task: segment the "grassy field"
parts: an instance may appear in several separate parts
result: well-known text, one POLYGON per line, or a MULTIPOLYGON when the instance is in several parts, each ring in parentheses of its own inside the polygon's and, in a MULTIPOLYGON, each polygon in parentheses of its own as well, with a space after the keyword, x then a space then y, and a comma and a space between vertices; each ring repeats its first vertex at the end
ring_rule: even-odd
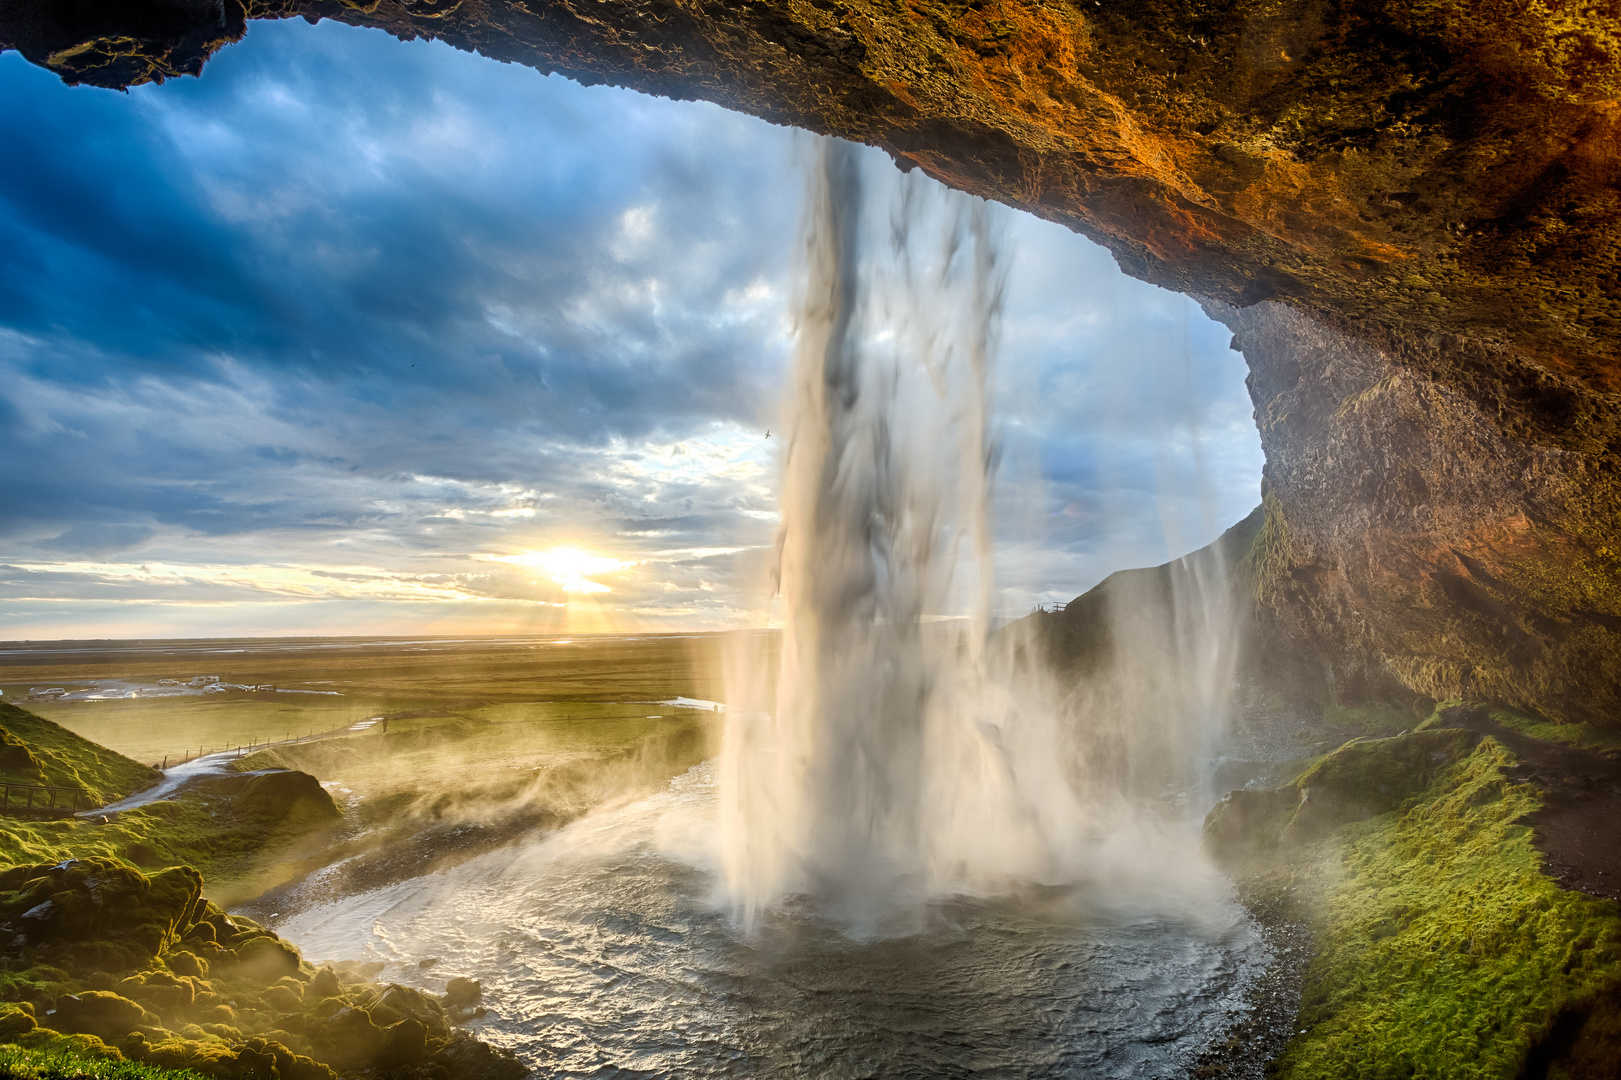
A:
POLYGON ((76 686, 117 681, 155 685, 160 678, 185 680, 200 674, 219 676, 221 681, 324 693, 228 693, 164 698, 25 702, 26 708, 111 749, 150 764, 215 749, 343 728, 368 718, 388 716, 392 723, 418 712, 536 725, 555 721, 559 739, 575 724, 575 736, 597 721, 608 722, 610 732, 660 709, 635 705, 613 712, 579 708, 587 703, 645 703, 681 696, 703 699, 722 698, 720 657, 727 640, 723 635, 657 635, 653 636, 431 641, 413 640, 295 640, 13 645, 0 650, 0 688, 7 700, 19 701, 31 686, 76 686))
MULTIPOLYGON (((176 762, 203 749, 272 744, 241 759, 238 769, 289 768, 311 773, 324 783, 343 813, 333 826, 263 835, 262 827, 216 828, 206 792, 127 813, 111 825, 92 828, 81 822, 11 822, 4 833, 8 857, 52 860, 85 851, 156 865, 183 861, 206 871, 211 899, 238 903, 331 861, 376 849, 399 850, 402 866, 422 847, 439 858, 443 832, 477 822, 486 842, 567 819, 606 800, 645 794, 714 751, 717 714, 656 704, 677 697, 719 699, 724 636, 670 636, 524 640, 171 642, 0 646, 0 684, 8 699, 31 685, 157 688, 157 680, 213 675, 226 682, 326 691, 332 694, 243 692, 85 701, 30 701, 25 708, 68 730, 25 733, 43 743, 73 734, 144 763, 176 762), (311 732, 340 734, 291 745, 273 745, 311 732)), ((97 786, 97 801, 110 801, 111 784, 97 786)))

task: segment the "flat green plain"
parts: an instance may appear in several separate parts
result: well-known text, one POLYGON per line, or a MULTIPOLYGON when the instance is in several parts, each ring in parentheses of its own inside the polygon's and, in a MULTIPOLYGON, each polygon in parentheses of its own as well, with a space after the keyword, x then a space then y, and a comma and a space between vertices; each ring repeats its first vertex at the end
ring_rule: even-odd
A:
POLYGON ((713 701, 722 697, 721 657, 735 635, 615 635, 598 637, 513 639, 298 639, 14 645, 0 649, 0 688, 7 698, 87 738, 146 763, 159 763, 214 750, 344 729, 367 719, 386 717, 396 732, 416 714, 440 722, 454 716, 495 724, 544 725, 559 750, 587 751, 603 744, 630 743, 646 733, 647 717, 666 711, 654 703, 680 696, 713 701), (159 678, 187 680, 204 673, 228 683, 271 684, 283 692, 247 692, 88 701, 22 701, 30 687, 126 682, 153 686, 159 678))

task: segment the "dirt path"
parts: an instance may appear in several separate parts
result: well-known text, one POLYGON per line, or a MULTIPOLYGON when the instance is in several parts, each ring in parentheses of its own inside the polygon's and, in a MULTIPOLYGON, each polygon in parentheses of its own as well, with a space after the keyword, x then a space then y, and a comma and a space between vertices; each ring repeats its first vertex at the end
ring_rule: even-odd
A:
MULTIPOLYGON (((162 771, 163 780, 155 786, 103 807, 79 812, 78 817, 96 817, 141 807, 173 796, 204 779, 237 774, 229 766, 246 754, 239 748, 197 757, 162 771)), ((252 752, 339 737, 364 729, 366 721, 359 724, 293 739, 256 745, 252 752)))
POLYGON ((1621 900, 1621 763, 1601 755, 1531 737, 1496 724, 1482 710, 1460 705, 1441 714, 1448 724, 1481 732, 1500 741, 1518 757, 1519 763, 1506 774, 1514 782, 1534 784, 1543 794, 1544 808, 1528 816, 1524 822, 1534 830, 1536 847, 1545 855, 1545 872, 1566 889, 1621 900))

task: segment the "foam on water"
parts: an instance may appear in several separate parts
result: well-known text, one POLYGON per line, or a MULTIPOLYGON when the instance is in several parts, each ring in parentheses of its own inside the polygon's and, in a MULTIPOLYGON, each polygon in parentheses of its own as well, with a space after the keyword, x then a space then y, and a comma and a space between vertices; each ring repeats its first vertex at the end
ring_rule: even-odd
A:
POLYGON ((1123 883, 1121 853, 1098 850, 1101 885, 1028 889, 993 899, 933 904, 915 935, 858 940, 806 911, 790 913, 747 935, 711 899, 716 794, 713 765, 684 774, 657 797, 591 815, 555 833, 448 870, 305 911, 277 928, 315 959, 380 959, 390 964, 382 978, 438 989, 450 974, 480 978, 492 1013, 476 1032, 559 1077, 1092 1077, 1169 1077, 1217 1031, 1262 952, 1250 924, 1217 880, 1189 881, 1190 863, 1168 850, 1159 866, 1129 860, 1139 878, 1123 883))
POLYGON ((996 209, 923 180, 869 167, 854 147, 823 140, 812 178, 806 226, 804 302, 786 424, 776 585, 782 636, 742 635, 728 683, 723 756, 678 778, 662 796, 595 812, 563 829, 442 872, 304 911, 277 928, 315 959, 384 959, 388 978, 436 988, 447 974, 480 978, 492 1011, 478 1032, 560 1077, 1153 1077, 1174 1075, 1217 1031, 1266 951, 1223 878, 1198 855, 1199 792, 1230 688, 1236 630, 1224 554, 1208 552, 1125 582, 1109 594, 1107 648, 1085 678, 1059 686, 1017 635, 992 635, 992 489, 996 452, 987 410, 1004 263, 996 209))

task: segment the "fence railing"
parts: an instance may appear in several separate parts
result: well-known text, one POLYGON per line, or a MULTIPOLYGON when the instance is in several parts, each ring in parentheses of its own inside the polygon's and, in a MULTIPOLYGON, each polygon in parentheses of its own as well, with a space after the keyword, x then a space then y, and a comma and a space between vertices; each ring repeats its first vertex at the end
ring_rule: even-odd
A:
POLYGON ((151 767, 163 770, 195 760, 200 757, 233 752, 239 759, 257 751, 278 746, 294 745, 336 737, 354 729, 354 723, 323 731, 311 731, 301 736, 288 731, 281 738, 250 742, 246 744, 227 744, 211 748, 202 745, 194 752, 189 751, 177 757, 166 756, 159 762, 153 762, 151 767))
POLYGON ((87 794, 80 789, 46 785, 0 784, 0 812, 52 810, 73 811, 91 808, 92 804, 87 794))

